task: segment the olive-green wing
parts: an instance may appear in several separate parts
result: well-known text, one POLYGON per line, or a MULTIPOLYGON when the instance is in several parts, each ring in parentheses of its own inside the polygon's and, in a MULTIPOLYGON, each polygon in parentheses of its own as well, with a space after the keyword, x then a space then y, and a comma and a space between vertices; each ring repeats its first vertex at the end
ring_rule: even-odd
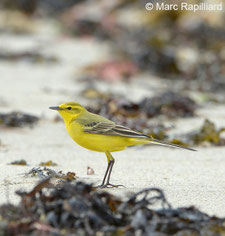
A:
POLYGON ((130 129, 126 127, 119 125, 117 125, 113 122, 92 122, 84 125, 84 132, 89 133, 96 134, 100 134, 116 136, 128 137, 139 138, 150 138, 150 137, 136 131, 130 129))
POLYGON ((98 122, 93 122, 85 124, 84 125, 84 132, 88 133, 97 134, 102 134, 107 135, 124 137, 137 138, 143 138, 148 140, 149 142, 149 144, 154 144, 169 147, 184 149, 193 151, 197 151, 191 148, 181 146, 163 141, 157 140, 150 136, 145 135, 139 132, 132 130, 129 128, 119 125, 117 125, 113 122, 104 122, 96 121, 98 122))

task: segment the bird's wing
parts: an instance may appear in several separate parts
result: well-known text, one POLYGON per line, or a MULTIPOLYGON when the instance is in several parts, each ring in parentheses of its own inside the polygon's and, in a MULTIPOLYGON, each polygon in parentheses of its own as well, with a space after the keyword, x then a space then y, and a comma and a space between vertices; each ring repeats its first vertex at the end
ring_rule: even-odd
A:
POLYGON ((129 128, 119 125, 117 125, 113 122, 108 122, 96 121, 98 122, 93 122, 84 124, 84 132, 88 133, 97 134, 102 134, 107 135, 124 137, 137 138, 143 138, 148 140, 149 142, 149 144, 153 144, 165 146, 169 147, 185 149, 193 151, 197 151, 191 148, 185 147, 178 145, 155 139, 153 137, 145 135, 139 132, 132 130, 129 128))
POLYGON ((126 127, 119 125, 117 125, 113 122, 90 122, 92 123, 85 124, 84 127, 84 132, 88 133, 97 134, 101 134, 108 135, 125 137, 142 138, 146 138, 146 137, 150 138, 150 137, 136 131, 130 129, 126 127))

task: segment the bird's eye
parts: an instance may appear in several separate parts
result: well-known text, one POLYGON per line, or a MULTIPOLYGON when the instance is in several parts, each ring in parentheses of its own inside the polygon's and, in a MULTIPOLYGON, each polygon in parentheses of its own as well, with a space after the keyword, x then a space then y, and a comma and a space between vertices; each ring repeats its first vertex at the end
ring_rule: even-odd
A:
POLYGON ((68 110, 71 110, 73 108, 71 107, 67 107, 68 110))

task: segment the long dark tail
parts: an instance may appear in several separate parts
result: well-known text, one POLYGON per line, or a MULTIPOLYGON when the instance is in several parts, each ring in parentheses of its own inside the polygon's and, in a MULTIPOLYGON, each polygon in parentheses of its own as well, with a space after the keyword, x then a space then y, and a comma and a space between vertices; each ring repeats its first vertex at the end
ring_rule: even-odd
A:
POLYGON ((192 151, 198 151, 196 150, 191 148, 178 145, 163 141, 158 140, 153 138, 146 139, 147 142, 145 143, 149 143, 163 146, 174 148, 184 149, 192 151))

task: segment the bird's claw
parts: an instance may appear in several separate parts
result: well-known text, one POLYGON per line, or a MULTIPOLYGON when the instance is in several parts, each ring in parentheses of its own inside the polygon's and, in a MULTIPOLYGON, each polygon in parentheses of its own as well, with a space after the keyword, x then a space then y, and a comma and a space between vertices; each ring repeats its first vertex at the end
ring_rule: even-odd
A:
POLYGON ((124 185, 116 185, 108 183, 104 184, 102 184, 95 187, 98 188, 112 188, 125 187, 124 185))

